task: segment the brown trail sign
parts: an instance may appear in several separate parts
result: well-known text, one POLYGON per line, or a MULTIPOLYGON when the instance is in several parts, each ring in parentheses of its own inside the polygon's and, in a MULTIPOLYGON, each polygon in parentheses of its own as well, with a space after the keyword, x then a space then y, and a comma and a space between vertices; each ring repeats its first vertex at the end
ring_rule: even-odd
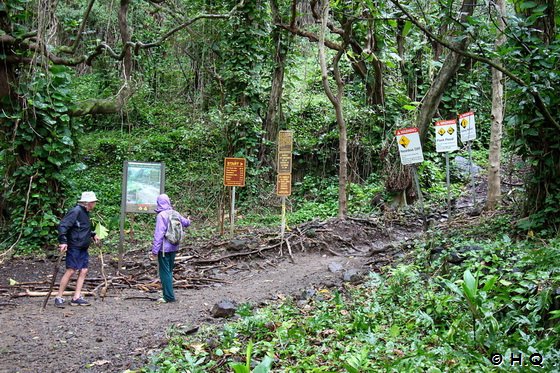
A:
MULTIPOLYGON (((291 195, 292 149, 293 151, 293 131, 288 130, 279 131, 278 140, 277 163, 277 177, 276 194, 282 198, 282 211, 281 234, 281 244, 284 240, 284 235, 286 224, 286 197, 291 195)), ((286 242, 291 259, 293 260, 291 249, 288 241, 286 239, 286 242)), ((282 255, 282 243, 280 249, 280 255, 282 255)))
POLYGON ((224 186, 228 186, 232 187, 231 196, 230 219, 230 234, 233 234, 234 230, 235 214, 235 188, 239 186, 244 188, 245 184, 246 162, 245 158, 224 158, 224 186))

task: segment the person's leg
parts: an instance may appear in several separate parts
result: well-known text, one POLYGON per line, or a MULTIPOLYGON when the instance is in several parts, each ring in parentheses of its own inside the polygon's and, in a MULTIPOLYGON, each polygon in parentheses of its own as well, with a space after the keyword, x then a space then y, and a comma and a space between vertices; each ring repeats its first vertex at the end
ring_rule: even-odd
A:
POLYGON ((163 298, 166 302, 171 302, 175 301, 174 293, 173 288, 173 280, 172 273, 174 262, 176 252, 165 253, 165 257, 160 253, 158 254, 158 258, 160 277, 161 284, 162 288, 163 298))
POLYGON ((73 250, 73 254, 74 266, 79 271, 75 290, 70 305, 75 306, 87 306, 90 304, 83 299, 81 293, 84 282, 88 272, 89 260, 89 254, 87 249, 76 248, 78 249, 73 250))
POLYGON ((74 274, 76 272, 75 270, 71 268, 67 268, 66 271, 62 277, 60 281, 60 284, 57 296, 58 298, 62 298, 63 297, 63 293, 65 290, 71 278, 74 274))
POLYGON ((174 264, 176 253, 177 252, 172 252, 168 254, 169 265, 170 269, 170 285, 168 290, 168 294, 169 298, 168 301, 174 302, 175 300, 173 285, 173 274, 174 264))
POLYGON ((83 286, 88 270, 88 268, 82 268, 79 272, 78 279, 77 277, 76 287, 73 298, 75 300, 81 297, 81 290, 83 286))

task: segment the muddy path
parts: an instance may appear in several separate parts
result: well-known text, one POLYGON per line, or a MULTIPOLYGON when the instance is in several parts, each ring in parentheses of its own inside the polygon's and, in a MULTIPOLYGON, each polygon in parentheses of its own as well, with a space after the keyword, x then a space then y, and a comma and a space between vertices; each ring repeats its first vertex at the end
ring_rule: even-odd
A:
MULTIPOLYGON (((54 308, 52 296, 45 310, 41 309, 44 297, 21 296, 26 282, 48 281, 53 271, 54 259, 48 260, 14 259, 0 266, 0 372, 120 372, 141 367, 149 361, 149 357, 163 347, 170 327, 193 329, 205 323, 223 323, 224 319, 212 317, 210 310, 218 301, 226 299, 241 304, 257 306, 277 301, 286 296, 299 297, 305 290, 338 287, 343 283, 344 272, 351 269, 365 272, 375 270, 406 254, 407 241, 421 232, 421 227, 417 221, 403 225, 395 221, 389 224, 369 219, 359 219, 342 222, 334 220, 313 226, 299 227, 290 233, 291 257, 285 245, 281 257, 279 248, 266 232, 252 233, 229 241, 219 240, 186 245, 183 251, 188 257, 174 272, 177 284, 189 283, 193 286, 176 288, 177 303, 159 304, 153 301, 158 298, 156 265, 146 262, 146 252, 127 253, 126 259, 136 280, 143 279, 148 281, 135 287, 109 286, 105 297, 89 296, 91 307, 78 307, 54 308), (206 284, 194 280, 202 278, 214 280, 206 284), (17 281, 17 285, 9 286, 10 279, 17 281)), ((99 259, 92 254, 88 277, 99 277, 101 272, 99 259)), ((109 255, 105 255, 105 277, 118 278, 109 255)), ((86 284, 86 290, 92 290, 93 285, 86 284)))

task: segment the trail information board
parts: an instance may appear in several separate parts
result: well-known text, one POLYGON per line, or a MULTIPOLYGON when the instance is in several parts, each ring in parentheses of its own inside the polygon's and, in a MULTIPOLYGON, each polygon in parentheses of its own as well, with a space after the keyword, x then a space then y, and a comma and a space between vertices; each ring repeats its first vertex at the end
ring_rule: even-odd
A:
POLYGON ((292 170, 292 155, 291 151, 279 151, 277 160, 278 174, 290 174, 292 170))
POLYGON ((291 195, 291 183, 292 161, 293 139, 293 131, 289 130, 281 130, 278 135, 277 156, 277 177, 276 194, 281 197, 285 197, 291 195))
POLYGON ((123 173, 123 198, 125 201, 125 212, 140 213, 155 213, 156 203, 158 195, 164 193, 164 163, 138 162, 125 162, 123 173))
POLYGON ((277 187, 276 194, 279 196, 287 196, 291 195, 291 174, 278 174, 277 177, 277 187))
POLYGON ((246 162, 245 158, 224 158, 224 186, 243 187, 245 186, 245 180, 246 162))

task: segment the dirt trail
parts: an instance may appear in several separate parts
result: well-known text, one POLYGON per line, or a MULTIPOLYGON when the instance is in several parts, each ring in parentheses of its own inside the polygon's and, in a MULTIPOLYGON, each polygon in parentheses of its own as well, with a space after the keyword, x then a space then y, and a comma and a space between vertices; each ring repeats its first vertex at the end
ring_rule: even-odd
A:
MULTIPOLYGON (((206 323, 220 323, 224 320, 212 318, 209 311, 213 305, 223 299, 256 305, 278 300, 279 295, 297 296, 307 289, 340 286, 342 279, 342 272, 332 273, 328 265, 336 261, 345 269, 355 268, 370 270, 374 251, 374 258, 383 255, 382 248, 389 244, 394 249, 397 243, 408 239, 410 229, 391 233, 391 229, 368 222, 340 224, 336 223, 316 229, 303 241, 294 241, 294 263, 286 256, 278 257, 278 250, 269 250, 264 254, 238 258, 223 269, 213 273, 223 282, 197 289, 176 289, 177 303, 161 304, 139 296, 157 298, 158 294, 148 294, 135 289, 114 290, 110 288, 104 300, 88 297, 93 306, 56 309, 51 298, 45 310, 40 310, 44 297, 0 297, 0 366, 0 372, 121 372, 143 366, 150 354, 165 345, 167 329, 171 326, 190 328, 206 323)), ((53 269, 51 261, 23 261, 13 260, 0 267, 0 285, 5 286, 11 277, 20 282, 47 278, 53 269)), ((96 258, 92 255, 89 276, 96 276, 96 258)), ((155 278, 156 268, 146 269, 155 278)), ((385 258, 379 265, 388 263, 385 258)))

